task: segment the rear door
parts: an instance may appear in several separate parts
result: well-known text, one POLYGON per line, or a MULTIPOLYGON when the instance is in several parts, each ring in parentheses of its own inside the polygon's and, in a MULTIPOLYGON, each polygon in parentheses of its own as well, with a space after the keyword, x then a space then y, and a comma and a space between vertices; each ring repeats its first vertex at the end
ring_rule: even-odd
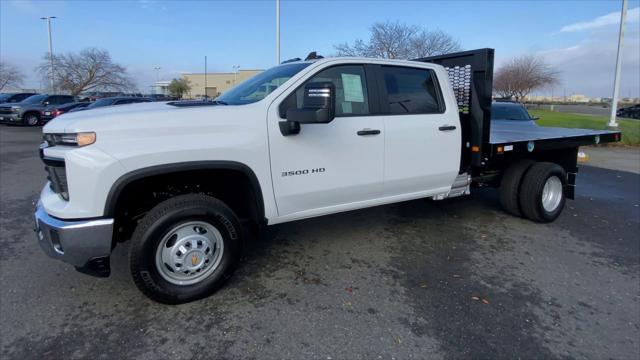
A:
POLYGON ((386 196, 415 194, 415 197, 448 192, 458 172, 461 146, 461 133, 456 109, 446 109, 435 71, 428 68, 400 66, 380 66, 378 72, 381 86, 385 133, 385 149, 384 192, 386 196))

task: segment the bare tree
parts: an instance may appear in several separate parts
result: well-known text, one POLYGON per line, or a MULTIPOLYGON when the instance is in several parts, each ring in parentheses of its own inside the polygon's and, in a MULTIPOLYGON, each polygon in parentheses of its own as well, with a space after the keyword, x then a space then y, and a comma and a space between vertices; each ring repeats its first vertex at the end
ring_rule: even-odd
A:
POLYGON ((375 23, 370 29, 370 37, 367 43, 360 39, 355 41, 353 45, 346 43, 334 45, 338 56, 358 56, 397 59, 409 59, 460 51, 461 47, 459 43, 449 35, 439 30, 435 31, 430 31, 414 25, 408 25, 397 22, 387 22, 383 23, 375 23))
POLYGON ((534 55, 527 55, 519 57, 513 58, 498 69, 495 73, 493 81, 494 90, 497 95, 503 97, 513 97, 519 101, 525 98, 531 91, 549 86, 554 85, 559 83, 559 72, 549 65, 545 63, 543 59, 534 55))
POLYGON ((3 61, 0 61, 0 91, 6 87, 17 87, 21 86, 24 80, 24 74, 16 67, 3 61))
MULTIPOLYGON (((69 53, 54 56, 54 77, 56 88, 70 93, 76 95, 82 92, 91 90, 110 91, 126 91, 135 88, 134 84, 125 67, 113 62, 107 51, 94 48, 88 48, 77 54, 69 53)), ((51 70, 47 55, 44 62, 38 67, 38 71, 44 79, 49 79, 51 70)))

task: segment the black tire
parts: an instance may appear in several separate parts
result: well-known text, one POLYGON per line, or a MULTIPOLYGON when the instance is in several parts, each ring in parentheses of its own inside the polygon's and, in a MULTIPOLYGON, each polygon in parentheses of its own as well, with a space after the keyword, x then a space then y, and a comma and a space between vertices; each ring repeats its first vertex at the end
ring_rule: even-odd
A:
POLYGON ((545 223, 554 221, 562 212, 566 199, 564 193, 564 189, 566 185, 566 173, 562 167, 556 164, 547 162, 539 162, 532 165, 525 174, 520 189, 520 206, 524 216, 533 221, 545 223), (562 187, 559 204, 551 211, 546 210, 543 205, 543 190, 547 180, 554 176, 560 180, 562 187))
POLYGON ((32 112, 30 113, 26 113, 23 117, 23 125, 26 126, 37 126, 40 122, 40 118, 38 114, 32 112))
POLYGON ((519 199, 520 186, 524 175, 526 172, 534 162, 533 160, 524 159, 514 163, 505 170, 500 184, 499 193, 500 203, 503 209, 509 214, 520 217, 522 213, 520 208, 519 199))
POLYGON ((199 299, 207 296, 219 289, 232 274, 239 262, 242 249, 242 232, 238 218, 231 209, 222 202, 212 197, 200 194, 189 194, 174 197, 159 204, 149 211, 137 226, 133 234, 129 260, 131 274, 136 285, 146 296, 160 303, 173 304, 183 303, 199 299), (223 251, 218 265, 213 272, 199 282, 189 285, 178 285, 168 281, 161 275, 156 265, 156 253, 163 238, 171 230, 180 224, 196 220, 206 222, 216 228, 222 236, 223 246, 223 251))

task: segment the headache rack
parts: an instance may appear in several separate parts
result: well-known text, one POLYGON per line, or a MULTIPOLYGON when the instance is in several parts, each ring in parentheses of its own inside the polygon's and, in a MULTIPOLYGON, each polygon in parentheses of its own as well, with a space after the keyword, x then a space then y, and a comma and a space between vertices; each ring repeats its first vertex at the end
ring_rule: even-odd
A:
POLYGON ((468 171, 470 167, 483 168, 490 155, 490 131, 493 73, 494 50, 489 48, 481 49, 415 59, 414 61, 434 63, 441 65, 446 69, 458 104, 462 134, 461 173, 468 171))

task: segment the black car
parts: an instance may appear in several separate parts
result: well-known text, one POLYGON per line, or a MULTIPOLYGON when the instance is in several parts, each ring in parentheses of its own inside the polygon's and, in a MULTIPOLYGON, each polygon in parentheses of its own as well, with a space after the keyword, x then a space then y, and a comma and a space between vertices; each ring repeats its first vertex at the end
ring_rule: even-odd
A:
POLYGON ((151 100, 147 98, 133 97, 107 97, 109 98, 104 98, 97 100, 86 107, 78 108, 70 110, 71 112, 85 110, 89 110, 102 107, 109 106, 129 104, 136 103, 147 102, 151 102, 151 100))
POLYGON ((92 104, 88 102, 72 102, 60 105, 51 105, 45 108, 41 113, 41 122, 45 123, 46 122, 62 114, 70 111, 73 109, 78 109, 86 107, 92 104))
POLYGON ((170 101, 175 100, 174 98, 163 94, 152 94, 146 96, 149 98, 153 101, 159 101, 157 102, 164 101, 170 101))
POLYGON ((0 93, 0 104, 9 103, 15 103, 20 102, 27 98, 31 96, 36 95, 36 93, 29 92, 25 92, 23 93, 0 93))
POLYGON ((619 109, 616 114, 617 117, 629 118, 636 119, 640 119, 640 104, 635 104, 637 105, 633 105, 619 109))

